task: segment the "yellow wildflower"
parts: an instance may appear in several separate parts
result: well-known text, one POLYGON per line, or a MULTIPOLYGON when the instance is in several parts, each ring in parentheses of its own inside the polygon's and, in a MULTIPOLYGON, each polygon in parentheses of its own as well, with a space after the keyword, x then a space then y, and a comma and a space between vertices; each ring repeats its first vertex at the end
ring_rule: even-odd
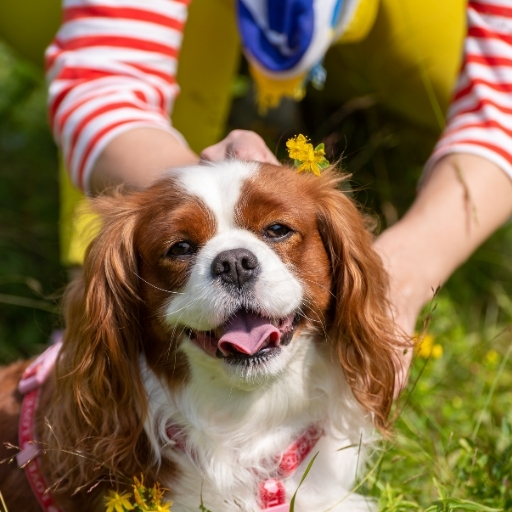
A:
POLYGON ((327 167, 329 163, 325 156, 325 148, 323 143, 314 148, 305 136, 301 134, 288 140, 286 144, 290 158, 294 159, 297 168, 297 172, 313 172, 315 175, 320 176, 320 170, 327 167))
POLYGON ((425 334, 420 340, 415 349, 417 356, 427 359, 431 357, 435 359, 442 357, 443 353, 443 349, 442 345, 434 343, 434 337, 430 334, 425 334))
POLYGON ((152 488, 147 488, 144 483, 144 477, 141 473, 140 481, 135 475, 133 478, 134 482, 133 487, 135 501, 140 510, 144 512, 170 512, 172 504, 172 502, 169 502, 162 504, 161 501, 164 495, 166 489, 161 486, 157 481, 152 488))
POLYGON ((156 482, 152 489, 152 493, 153 499, 155 503, 159 504, 162 499, 164 495, 164 491, 167 489, 162 488, 160 483, 156 482))
POLYGON ((494 366, 498 362, 499 358, 499 354, 494 349, 490 349, 485 356, 485 360, 489 365, 494 366))
POLYGON ((155 508, 151 509, 155 512, 171 512, 172 501, 166 503, 160 504, 162 503, 155 504, 155 508))
POLYGON ((124 512, 127 510, 134 510, 134 506, 130 503, 129 499, 132 495, 129 493, 125 493, 119 494, 114 491, 110 491, 108 496, 104 498, 106 507, 106 512, 124 512))
POLYGON ((144 511, 149 510, 146 503, 144 497, 143 499, 143 494, 146 490, 144 483, 144 478, 141 473, 141 478, 140 482, 134 475, 133 479, 135 483, 131 486, 133 487, 135 501, 139 508, 144 511))
POLYGON ((307 156, 308 152, 308 147, 313 147, 308 141, 307 137, 301 134, 293 138, 289 139, 286 143, 288 149, 289 157, 293 159, 302 161, 307 156))

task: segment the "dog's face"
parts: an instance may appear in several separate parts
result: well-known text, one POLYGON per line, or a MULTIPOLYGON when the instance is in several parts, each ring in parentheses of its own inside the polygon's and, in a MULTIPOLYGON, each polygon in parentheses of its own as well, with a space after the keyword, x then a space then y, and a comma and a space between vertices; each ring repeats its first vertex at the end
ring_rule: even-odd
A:
POLYGON ((219 166, 198 166, 173 173, 167 181, 152 191, 158 197, 147 197, 151 207, 145 208, 135 230, 135 242, 140 259, 139 266, 140 283, 147 313, 144 321, 159 342, 146 350, 149 360, 157 370, 165 353, 173 361, 184 353, 190 365, 225 376, 232 385, 245 386, 280 374, 296 349, 295 341, 305 330, 323 334, 326 313, 331 301, 332 274, 328 253, 318 228, 316 199, 310 189, 316 179, 304 179, 291 169, 233 161, 219 166))
POLYGON ((243 393, 280 377, 306 343, 321 347, 322 358, 345 378, 358 401, 373 415, 376 425, 385 429, 393 395, 397 343, 386 305, 386 280, 380 261, 371 248, 372 238, 355 206, 337 187, 342 177, 331 169, 319 176, 298 173, 292 168, 263 164, 233 161, 174 170, 146 190, 96 199, 94 203, 104 222, 86 257, 83 277, 69 288, 66 299, 67 330, 61 358, 57 366, 57 409, 65 413, 67 424, 79 439, 99 439, 92 452, 104 460, 136 466, 134 454, 141 438, 142 424, 129 410, 146 414, 147 396, 141 377, 140 358, 171 391, 185 385, 199 372, 211 386, 222 380, 243 393))

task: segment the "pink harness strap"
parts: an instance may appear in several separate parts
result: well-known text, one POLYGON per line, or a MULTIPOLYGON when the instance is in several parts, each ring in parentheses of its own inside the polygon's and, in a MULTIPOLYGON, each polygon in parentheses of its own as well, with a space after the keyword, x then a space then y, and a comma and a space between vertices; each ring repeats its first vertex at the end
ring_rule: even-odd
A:
POLYGON ((48 487, 41 470, 38 456, 43 451, 37 442, 35 434, 35 416, 40 396, 41 386, 48 377, 55 363, 62 345, 62 341, 58 341, 39 356, 25 371, 17 389, 24 395, 21 409, 19 431, 19 442, 21 450, 16 457, 18 466, 24 469, 30 485, 40 505, 45 512, 64 512, 56 506, 50 493, 46 492, 48 487))
POLYGON ((261 482, 259 490, 259 497, 263 512, 288 512, 290 505, 286 498, 285 486, 283 480, 293 475, 324 433, 322 429, 316 425, 311 425, 297 440, 288 447, 286 451, 282 454, 281 459, 276 477, 261 482))
MULTIPOLYGON (((262 512, 289 512, 290 503, 286 497, 286 490, 283 480, 293 475, 323 435, 325 431, 316 425, 311 425, 308 429, 281 454, 279 466, 274 476, 259 483, 258 496, 262 512)), ((167 427, 167 436, 175 442, 175 447, 181 451, 186 453, 186 437, 182 429, 174 424, 167 427)))

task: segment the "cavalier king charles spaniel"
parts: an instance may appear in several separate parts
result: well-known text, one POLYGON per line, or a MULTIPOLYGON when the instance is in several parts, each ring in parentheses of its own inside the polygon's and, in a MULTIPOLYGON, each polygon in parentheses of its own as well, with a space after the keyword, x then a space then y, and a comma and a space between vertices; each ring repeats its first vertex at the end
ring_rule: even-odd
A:
POLYGON ((92 202, 102 218, 101 230, 88 249, 82 277, 69 286, 64 300, 66 328, 62 345, 52 348, 54 362, 43 359, 34 365, 47 368, 45 374, 25 397, 35 394, 32 428, 22 412, 20 431, 34 429, 32 442, 17 441, 22 395, 16 389, 24 371, 29 381, 35 366, 21 362, 0 370, 0 441, 7 441, 3 456, 12 444, 27 452, 20 463, 27 473, 40 471, 29 484, 24 471, 13 464, 0 464, 0 488, 10 511, 39 512, 38 500, 48 499, 45 511, 104 512, 107 493, 130 491, 134 476, 143 474, 148 486, 160 481, 174 512, 205 510, 213 512, 288 512, 293 495, 295 512, 366 511, 373 509, 372 502, 351 491, 364 463, 365 446, 373 441, 375 428, 386 432, 394 388, 397 341, 386 300, 386 277, 361 214, 339 186, 344 177, 333 169, 324 170, 320 177, 283 166, 233 160, 172 170, 147 189, 97 198, 92 202))

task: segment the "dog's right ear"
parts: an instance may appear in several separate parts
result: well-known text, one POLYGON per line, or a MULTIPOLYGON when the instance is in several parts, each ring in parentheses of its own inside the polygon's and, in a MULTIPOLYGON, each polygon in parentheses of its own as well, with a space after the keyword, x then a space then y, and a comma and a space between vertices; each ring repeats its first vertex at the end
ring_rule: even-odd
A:
POLYGON ((372 247, 372 237, 365 227, 363 218, 351 200, 336 187, 342 179, 332 170, 325 170, 318 184, 319 195, 316 199, 319 230, 331 262, 333 278, 332 290, 333 314, 330 338, 334 351, 334 356, 338 359, 355 397, 373 416, 375 423, 384 433, 388 427, 388 416, 392 405, 396 374, 395 363, 398 351, 406 346, 397 333, 390 313, 387 297, 387 277, 380 259, 372 247))
POLYGON ((102 225, 98 235, 91 244, 86 255, 82 277, 70 285, 65 296, 66 331, 62 353, 57 369, 57 399, 54 405, 55 414, 67 419, 52 423, 67 426, 66 432, 56 432, 61 446, 77 446, 78 442, 87 454, 84 458, 77 457, 64 467, 79 467, 77 478, 83 482, 92 478, 92 472, 98 467, 96 461, 101 461, 113 473, 122 460, 124 470, 136 464, 133 454, 143 426, 145 396, 139 372, 138 360, 141 340, 138 313, 141 301, 138 283, 138 259, 134 245, 134 232, 138 213, 137 194, 122 195, 118 193, 111 197, 102 197, 93 201, 93 208, 101 215, 102 225))

